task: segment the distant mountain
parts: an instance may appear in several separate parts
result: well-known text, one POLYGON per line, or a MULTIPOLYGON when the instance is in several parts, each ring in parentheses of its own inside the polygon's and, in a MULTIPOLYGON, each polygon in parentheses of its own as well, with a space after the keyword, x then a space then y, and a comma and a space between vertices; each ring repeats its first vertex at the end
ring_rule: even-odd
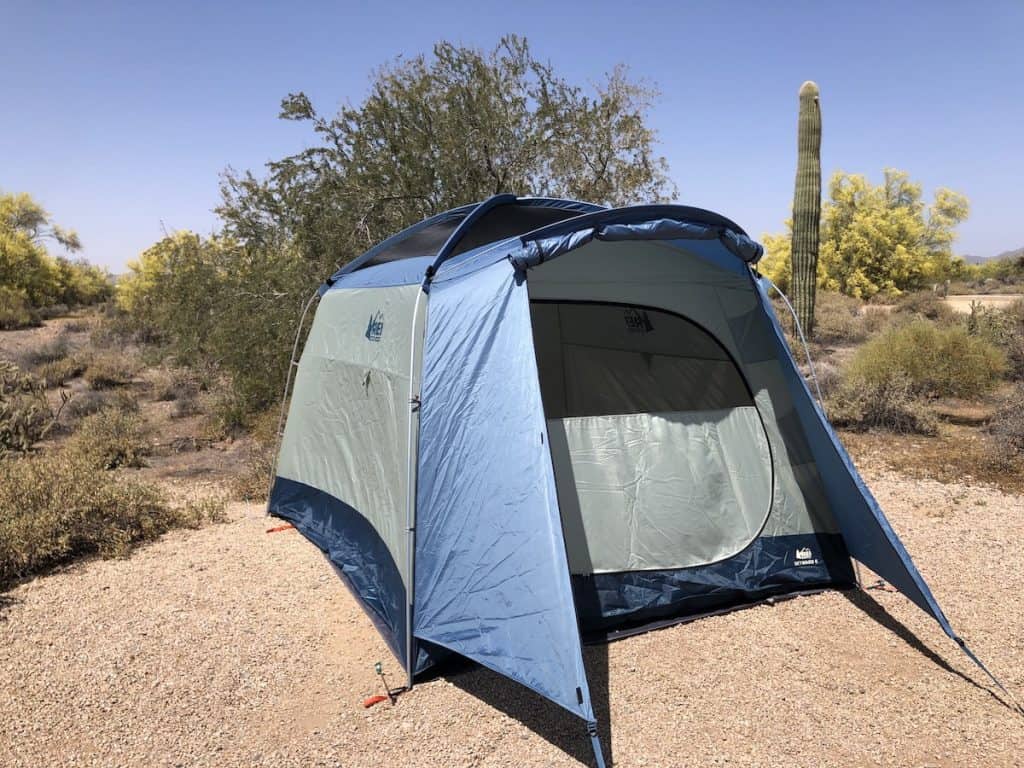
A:
POLYGON ((993 259, 1015 259, 1024 256, 1024 246, 1013 250, 1005 251, 994 256, 988 257, 972 255, 964 255, 963 258, 967 263, 977 265, 993 259))
POLYGON ((1006 258, 1011 259, 1015 259, 1019 258, 1024 255, 1024 247, 1021 247, 1014 250, 1006 251, 1001 253, 993 258, 1002 259, 1006 258))

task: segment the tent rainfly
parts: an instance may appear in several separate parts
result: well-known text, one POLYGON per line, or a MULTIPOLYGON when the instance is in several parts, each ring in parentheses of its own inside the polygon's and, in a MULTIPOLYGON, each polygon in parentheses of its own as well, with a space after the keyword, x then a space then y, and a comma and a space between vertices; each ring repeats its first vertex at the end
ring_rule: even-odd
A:
POLYGON ((614 209, 573 201, 500 195, 429 218, 379 244, 332 276, 317 292, 318 307, 296 371, 268 511, 287 520, 324 552, 380 631, 409 677, 407 684, 452 653, 468 657, 560 704, 587 724, 598 765, 604 764, 581 651, 581 638, 609 638, 781 595, 856 584, 851 558, 860 561, 925 611, 966 651, 799 374, 756 268, 762 249, 735 223, 707 210, 662 204, 614 209))

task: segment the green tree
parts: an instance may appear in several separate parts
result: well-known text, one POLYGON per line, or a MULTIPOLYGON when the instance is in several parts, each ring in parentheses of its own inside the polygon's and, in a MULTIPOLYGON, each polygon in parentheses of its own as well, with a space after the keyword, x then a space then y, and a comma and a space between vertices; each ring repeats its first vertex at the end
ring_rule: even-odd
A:
MULTIPOLYGON (((965 196, 944 188, 937 189, 932 204, 924 203, 921 185, 911 181, 906 172, 886 168, 883 183, 875 186, 863 175, 838 172, 831 177, 828 198, 823 207, 818 275, 819 287, 866 299, 880 293, 894 294, 924 288, 930 284, 963 274, 964 265, 953 253, 957 225, 967 218, 970 206, 965 196)), ((785 290, 788 274, 781 262, 790 247, 792 222, 786 222, 788 232, 784 235, 765 235, 767 253, 761 269, 785 290)))
POLYGON ((432 55, 392 62, 375 73, 368 97, 358 106, 344 106, 333 119, 320 115, 303 93, 290 94, 282 103, 281 118, 309 123, 316 139, 313 147, 268 164, 266 177, 227 170, 222 179, 222 234, 208 239, 184 232, 166 238, 142 254, 118 289, 118 302, 136 324, 163 336, 180 359, 208 362, 229 375, 244 409, 253 410, 267 406, 280 396, 300 309, 322 279, 373 244, 430 215, 501 192, 574 197, 616 205, 664 200, 675 193, 645 118, 654 93, 617 67, 592 92, 571 84, 533 56, 525 40, 507 36, 489 53, 440 42, 432 55))
POLYGON ((71 254, 81 249, 81 244, 77 234, 56 224, 40 204, 24 193, 14 194, 0 194, 0 288, 10 295, 20 297, 29 306, 36 308, 61 303, 71 305, 96 303, 108 297, 111 290, 110 279, 106 272, 82 260, 71 260, 63 256, 53 257, 47 252, 46 243, 52 242, 71 254))
POLYGON ((320 115, 304 93, 291 94, 282 103, 281 118, 310 123, 319 143, 305 151, 270 163, 267 178, 227 171, 222 182, 223 203, 218 210, 231 234, 247 244, 285 235, 323 273, 354 257, 371 245, 424 217, 501 192, 562 196, 616 205, 664 200, 676 192, 666 176, 666 161, 654 152, 655 135, 645 121, 654 92, 645 85, 630 81, 623 67, 616 68, 590 93, 558 76, 550 65, 535 59, 524 39, 509 35, 489 53, 444 42, 435 46, 432 57, 421 56, 388 64, 377 71, 367 99, 357 107, 345 106, 332 119, 320 115))
POLYGON ((203 237, 191 232, 176 232, 155 244, 128 265, 128 273, 117 285, 117 304, 128 315, 132 324, 148 338, 165 343, 180 364, 204 364, 227 375, 232 381, 235 396, 246 411, 263 408, 279 397, 289 360, 288 349, 295 332, 298 309, 317 279, 289 242, 248 245, 228 236, 203 237))
POLYGON ((829 187, 830 200, 825 206, 821 250, 827 276, 825 287, 866 299, 880 292, 893 294, 926 287, 930 283, 945 279, 954 269, 953 243, 956 237, 956 226, 968 217, 969 205, 966 197, 945 188, 936 190, 933 204, 923 202, 921 185, 910 180, 906 172, 886 168, 882 185, 872 185, 863 175, 838 172, 832 176, 829 187))

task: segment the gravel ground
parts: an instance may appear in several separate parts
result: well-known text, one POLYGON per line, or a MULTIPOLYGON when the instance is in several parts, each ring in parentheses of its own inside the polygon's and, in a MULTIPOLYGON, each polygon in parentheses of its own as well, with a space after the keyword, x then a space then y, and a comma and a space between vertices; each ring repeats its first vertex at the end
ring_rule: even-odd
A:
MULTIPOLYGON (((268 522, 258 507, 237 505, 228 524, 170 534, 124 560, 87 562, 0 594, 0 766, 537 766, 589 764, 589 747, 582 724, 516 685, 478 668, 463 669, 421 685, 392 705, 362 709, 362 697, 379 692, 372 665, 379 658, 398 684, 397 664, 319 553, 295 532, 265 534, 268 522)), ((828 593, 745 610, 587 650, 587 663, 608 754, 617 766, 1011 766, 1023 763, 1024 722, 996 699, 988 682, 921 612, 896 593, 875 590, 855 595, 828 593)), ((875 471, 868 480, 959 631, 1007 684, 1024 694, 1024 499, 982 487, 952 486, 875 471)))

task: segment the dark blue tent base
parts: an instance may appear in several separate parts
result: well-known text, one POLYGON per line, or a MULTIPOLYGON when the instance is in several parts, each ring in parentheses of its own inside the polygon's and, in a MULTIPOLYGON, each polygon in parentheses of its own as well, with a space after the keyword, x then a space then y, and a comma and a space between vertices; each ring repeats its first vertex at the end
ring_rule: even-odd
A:
POLYGON ((842 537, 837 534, 801 534, 760 537, 740 553, 721 562, 683 569, 594 574, 590 576, 573 575, 574 595, 579 622, 584 638, 599 637, 663 622, 672 622, 735 606, 753 603, 788 593, 855 584, 855 577, 842 537))
POLYGON ((831 590, 844 591, 856 588, 855 584, 833 585, 818 588, 786 591, 782 590, 769 590, 762 596, 755 599, 749 599, 728 604, 720 608, 710 610, 700 613, 684 615, 662 620, 627 626, 602 633, 587 633, 582 636, 586 645, 606 644, 638 635, 696 621, 701 619, 724 615, 734 612, 765 605, 770 605, 800 597, 817 595, 831 590))

